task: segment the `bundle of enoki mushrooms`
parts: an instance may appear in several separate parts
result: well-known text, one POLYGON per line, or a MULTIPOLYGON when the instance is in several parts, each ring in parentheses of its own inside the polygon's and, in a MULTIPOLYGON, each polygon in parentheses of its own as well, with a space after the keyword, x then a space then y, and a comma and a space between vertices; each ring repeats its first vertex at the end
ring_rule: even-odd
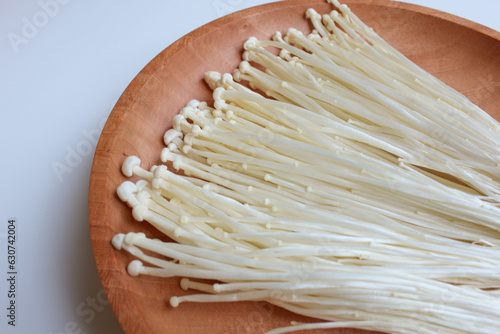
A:
POLYGON ((396 333, 500 333, 500 124, 464 97, 405 58, 356 17, 346 6, 330 0, 335 10, 324 16, 310 9, 305 14, 315 28, 309 36, 290 28, 285 35, 276 33, 271 40, 248 39, 244 46, 243 61, 233 74, 206 73, 205 80, 213 90, 214 106, 193 99, 173 120, 173 127, 164 136, 166 146, 160 155, 164 164, 145 171, 138 156, 127 157, 122 167, 123 174, 142 178, 136 184, 126 180, 118 189, 119 198, 128 203, 136 220, 149 222, 173 241, 152 240, 142 233, 117 234, 112 241, 113 245, 138 257, 127 266, 130 275, 183 276, 181 287, 199 292, 169 299, 173 308, 184 302, 266 301, 296 313, 318 319, 312 323, 299 323, 269 331, 273 334, 305 329, 347 327, 396 333), (216 284, 200 283, 196 279, 217 280, 216 284))

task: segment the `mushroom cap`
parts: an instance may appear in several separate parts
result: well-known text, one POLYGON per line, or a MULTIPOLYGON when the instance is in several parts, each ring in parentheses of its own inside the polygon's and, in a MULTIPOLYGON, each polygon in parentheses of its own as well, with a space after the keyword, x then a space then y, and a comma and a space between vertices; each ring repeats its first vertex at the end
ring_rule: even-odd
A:
POLYGON ((140 167, 141 163, 141 159, 136 156, 130 156, 125 159, 125 160, 122 165, 122 166, 121 170, 124 175, 128 177, 132 177, 134 173, 134 168, 137 167, 135 166, 140 167))

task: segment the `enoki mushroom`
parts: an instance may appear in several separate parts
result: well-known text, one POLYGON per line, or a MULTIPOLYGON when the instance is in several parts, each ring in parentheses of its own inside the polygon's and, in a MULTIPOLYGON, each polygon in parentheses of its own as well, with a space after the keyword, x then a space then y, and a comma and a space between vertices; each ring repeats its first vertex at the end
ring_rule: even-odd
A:
POLYGON ((204 79, 213 90, 214 106, 193 99, 173 120, 173 128, 166 132, 161 159, 166 164, 143 170, 139 157, 126 158, 122 170, 125 176, 137 175, 142 179, 136 183, 125 181, 118 189, 118 196, 130 206, 136 221, 146 221, 165 234, 171 241, 152 240, 142 233, 117 234, 112 241, 114 247, 138 257, 128 265, 129 275, 180 276, 182 288, 201 292, 169 299, 174 308, 185 302, 266 301, 299 314, 315 318, 319 321, 271 330, 273 334, 306 329, 348 327, 397 333, 500 333, 500 128, 498 122, 461 95, 409 61, 366 26, 347 7, 333 0, 334 10, 323 17, 310 8, 306 14, 315 29, 307 36, 292 28, 284 36, 277 32, 269 42, 250 38, 244 45, 243 61, 233 75, 208 72, 204 79), (198 283, 196 279, 217 279, 215 284, 198 283))

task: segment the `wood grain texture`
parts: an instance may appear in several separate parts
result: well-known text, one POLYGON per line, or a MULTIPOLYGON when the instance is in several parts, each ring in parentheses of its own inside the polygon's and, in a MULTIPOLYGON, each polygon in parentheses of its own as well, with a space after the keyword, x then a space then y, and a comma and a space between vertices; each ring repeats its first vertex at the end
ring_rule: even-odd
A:
MULTIPOLYGON (((151 237, 160 237, 159 233, 145 223, 134 222, 129 208, 117 198, 116 189, 126 179, 119 170, 126 156, 137 155, 143 160, 143 169, 159 163, 163 133, 171 127, 172 117, 191 99, 212 101, 210 91, 203 82, 203 76, 206 71, 232 72, 239 62, 243 43, 248 37, 269 38, 276 31, 283 31, 292 26, 306 32, 311 29, 304 17, 305 9, 312 7, 322 14, 328 12, 333 8, 321 0, 292 0, 261 6, 235 13, 204 26, 182 38, 163 51, 146 66, 128 86, 111 113, 98 143, 92 169, 89 196, 89 214, 91 239, 99 274, 113 309, 123 329, 128 333, 258 333, 277 327, 288 325, 291 320, 308 322, 312 320, 295 315, 266 303, 228 303, 206 304, 186 303, 175 309, 167 305, 170 296, 186 294, 178 287, 179 279, 165 279, 149 277, 130 277, 126 272, 126 266, 131 259, 126 253, 114 250, 110 241, 115 234, 141 230, 151 237)), ((472 22, 441 12, 413 5, 383 0, 345 0, 353 11, 384 38, 413 61, 465 95, 496 118, 500 118, 500 33, 472 22)), ((313 333, 369 333, 354 329, 321 330, 313 333)))

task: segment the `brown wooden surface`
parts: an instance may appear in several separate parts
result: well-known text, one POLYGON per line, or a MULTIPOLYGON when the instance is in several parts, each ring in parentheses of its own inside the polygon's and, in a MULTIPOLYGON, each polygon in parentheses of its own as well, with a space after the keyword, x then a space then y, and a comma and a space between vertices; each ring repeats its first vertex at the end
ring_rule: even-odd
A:
MULTIPOLYGON (((260 333, 276 327, 288 325, 291 320, 312 321, 265 303, 223 303, 207 304, 185 303, 174 309, 168 305, 169 296, 185 294, 178 286, 179 279, 164 279, 148 277, 130 277, 125 270, 131 257, 112 248, 110 241, 115 234, 133 231, 144 231, 151 236, 159 236, 148 224, 134 221, 129 208, 116 197, 116 187, 127 179, 119 171, 125 156, 136 155, 142 159, 144 169, 159 163, 163 133, 170 128, 172 117, 191 99, 211 101, 211 93, 202 80, 205 71, 232 72, 239 62, 242 44, 248 37, 269 38, 275 30, 284 32, 292 26, 304 31, 311 29, 303 17, 306 9, 313 6, 320 13, 327 13, 333 8, 322 0, 292 0, 256 7, 229 15, 200 28, 179 40, 162 52, 141 71, 124 92, 112 112, 103 131, 95 154, 90 183, 89 208, 90 231, 94 253, 100 276, 116 316, 126 333, 260 333)), ((500 115, 500 33, 452 15, 413 5, 383 0, 345 0, 353 11, 390 43, 422 67, 461 92, 498 119, 500 115)), ((353 329, 314 331, 314 333, 368 333, 353 329)))

